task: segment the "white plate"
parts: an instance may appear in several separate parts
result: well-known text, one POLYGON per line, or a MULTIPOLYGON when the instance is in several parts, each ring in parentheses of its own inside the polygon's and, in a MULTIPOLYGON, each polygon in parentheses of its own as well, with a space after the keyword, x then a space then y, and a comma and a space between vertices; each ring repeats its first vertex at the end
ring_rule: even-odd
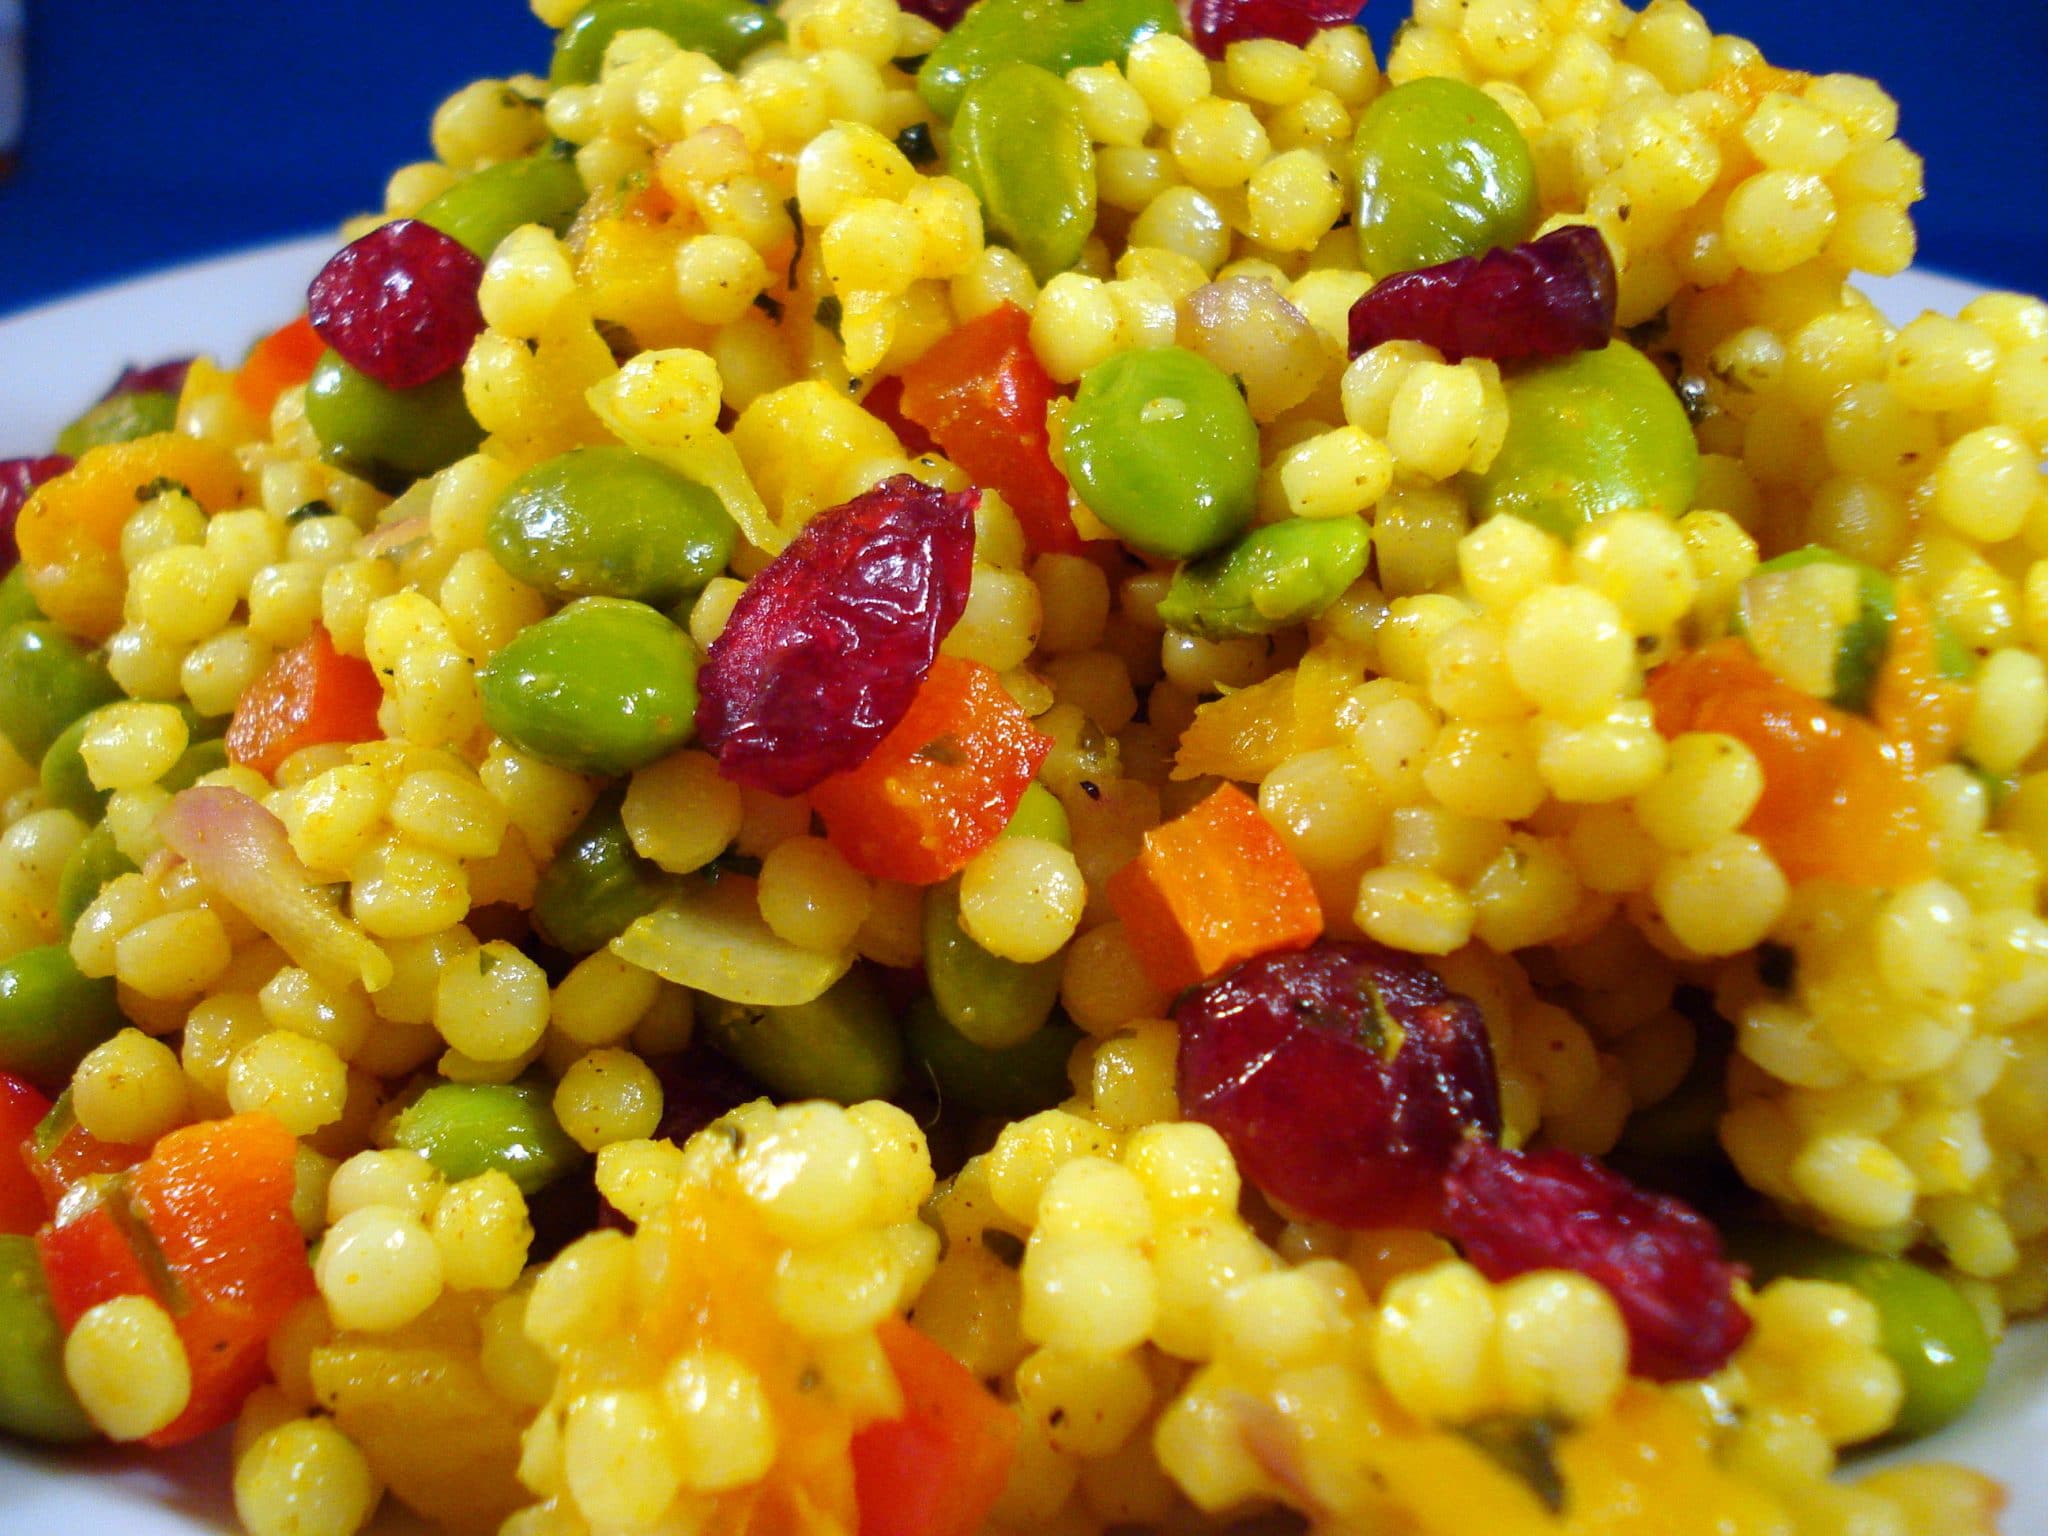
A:
MULTIPOLYGON (((46 452, 57 431, 101 394, 125 365, 202 351, 232 363, 256 337, 289 319, 302 307, 305 285, 337 243, 324 236, 275 245, 165 272, 42 307, 0 322, 0 457, 46 452)), ((100 1536, 187 1536, 233 1531, 225 1435, 172 1453, 148 1456, 105 1449, 59 1456, 34 1454, 0 1441, 0 1536, 47 1536, 67 1528, 100 1536)), ((2048 1321, 2021 1329, 2004 1344, 1992 1383, 1967 1421, 1903 1453, 1912 1459, 1951 1458, 1999 1477, 2013 1494, 2002 1526, 2009 1536, 2048 1532, 2048 1472, 2038 1449, 2048 1443, 2048 1321)), ((1951 314, 1981 289, 1935 273, 1910 273, 1866 284, 1866 290, 1897 324, 1931 307, 1951 314)), ((418 1529, 402 1519, 378 1524, 379 1531, 418 1529)))

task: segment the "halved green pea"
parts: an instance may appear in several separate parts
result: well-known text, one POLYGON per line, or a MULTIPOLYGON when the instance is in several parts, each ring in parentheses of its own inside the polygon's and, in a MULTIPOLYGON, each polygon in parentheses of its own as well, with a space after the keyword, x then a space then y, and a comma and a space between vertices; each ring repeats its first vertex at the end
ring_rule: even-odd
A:
POLYGON ((583 598, 519 634, 477 674, 485 723, 506 740, 557 766, 608 775, 624 774, 667 755, 691 738, 697 701, 698 655, 687 633, 645 604, 615 598, 583 598))
POLYGON ((1040 283, 1074 265, 1095 225, 1097 188, 1092 144, 1076 94, 1061 78, 1030 63, 1013 63, 983 77, 965 92, 954 119, 949 158, 951 173, 977 193, 990 239, 1022 254, 1040 283))
POLYGON ((1619 342, 1519 372, 1503 380, 1510 418, 1503 444, 1485 473, 1469 477, 1474 508, 1481 516, 1516 515, 1570 541, 1586 523, 1609 512, 1626 509, 1653 510, 1675 518, 1689 509, 1698 485, 1699 447, 1681 404, 1655 364, 1628 344, 1619 342))
POLYGON ((121 443, 174 429, 178 397, 166 391, 140 391, 118 395, 97 403, 65 427, 56 440, 56 452, 76 458, 92 447, 121 443))
POLYGON ((17 564, 0 579, 0 633, 17 624, 46 618, 28 587, 26 568, 17 564))
POLYGON ((731 518, 715 493, 659 463, 621 446, 578 447, 544 462, 515 479, 488 515, 485 538, 492 553, 509 572, 557 600, 594 595, 627 598, 664 608, 697 591, 724 569, 738 536, 731 518))
POLYGON ((505 236, 525 224, 539 224, 560 233, 566 231, 585 199, 585 190, 572 157, 548 151, 533 156, 500 162, 468 174, 421 208, 417 216, 487 261, 505 236))
POLYGON ((1182 35, 1185 27, 1173 0, 978 0, 934 47, 918 71, 917 86, 928 105, 942 117, 952 118, 969 86, 1011 63, 1035 64, 1062 78, 1072 68, 1112 63, 1123 64, 1135 43, 1155 33, 1182 35))
POLYGON ((44 754, 39 765, 39 779, 45 797, 53 807, 69 811, 88 822, 97 820, 103 813, 111 792, 95 788, 82 757, 82 743, 93 717, 88 714, 80 717, 65 728, 44 754))
POLYGON ((392 390, 370 379, 329 350, 316 365, 306 387, 306 417, 329 460, 387 490, 396 491, 464 457, 480 444, 484 434, 466 408, 461 370, 454 370, 414 389, 392 390))
POLYGON ((1275 632, 1309 620, 1338 599, 1364 572, 1370 549, 1370 535, 1362 518, 1350 516, 1325 519, 1293 518, 1251 530, 1232 545, 1201 560, 1182 565, 1157 609, 1167 627, 1216 639, 1275 632))
POLYGON ((96 1439, 97 1432, 69 1386, 63 1366, 64 1335, 52 1305, 42 1263, 32 1238, 26 1235, 0 1234, 0 1339, 7 1343, 0 1351, 0 1432, 45 1444, 74 1444, 96 1439))
POLYGON ((60 877, 58 895, 58 916, 63 931, 68 934, 79 917, 110 881, 123 874, 136 872, 137 865, 118 849, 111 827, 101 821, 87 833, 67 859, 60 877))
POLYGON ((891 1096, 902 1083, 903 1044, 895 1021, 870 972, 858 965, 815 1001, 786 1007, 757 1007, 707 998, 699 1018, 710 1043, 780 1097, 827 1098, 844 1104, 891 1096))
MULTIPOLYGON (((191 741, 186 750, 159 781, 161 788, 175 794, 192 787, 201 777, 228 766, 229 760, 225 741, 217 736, 202 739, 196 738, 191 741)), ((218 728, 220 721, 205 722, 209 727, 218 728)))
POLYGON ((90 1050, 116 1033, 125 1022, 116 1002, 116 985, 111 978, 87 978, 79 971, 66 946, 55 944, 25 950, 0 965, 0 1071, 16 1074, 51 1092, 63 1086, 78 1063, 90 1050))
POLYGON ((506 1173, 525 1195, 535 1194, 583 1160, 585 1153, 562 1129, 552 1107, 552 1085, 543 1082, 522 1081, 506 1084, 438 1084, 426 1090, 392 1122, 393 1144, 417 1152, 453 1182, 494 1170, 506 1173))
POLYGON ((603 947, 636 920, 656 908, 666 896, 672 882, 662 869, 635 853, 620 816, 625 787, 620 784, 601 796, 540 874, 531 915, 535 929, 547 943, 573 954, 586 954, 603 947))
POLYGON ((729 71, 756 48, 786 36, 783 21, 768 7, 745 0, 594 0, 571 18, 558 35, 549 77, 553 85, 590 83, 598 78, 607 46, 620 31, 649 28, 665 33, 684 48, 707 55, 729 71))
POLYGON ((1055 794, 1035 779, 1026 788, 1001 835, 1039 837, 1070 849, 1072 845, 1070 820, 1064 807, 1055 794))
POLYGON ((0 728, 25 761, 37 764, 66 728, 90 711, 121 696, 120 689, 107 674, 103 660, 52 623, 34 620, 17 624, 0 635, 0 728))
POLYGON ((1429 77, 1408 82, 1378 96, 1360 117, 1354 136, 1353 161, 1358 198, 1354 220, 1362 265, 1376 278, 1520 243, 1535 224, 1537 209, 1535 167, 1527 141, 1506 112, 1479 88, 1449 78, 1429 77))
POLYGON ((1776 673, 1803 690, 1845 709, 1861 711, 1867 706, 1888 646, 1896 615, 1897 592, 1890 578, 1877 569, 1826 547, 1813 545, 1763 562, 1741 585, 1731 626, 1776 673))
POLYGON ((923 903, 922 934, 927 983, 941 1016, 967 1040, 984 1049, 1001 1050, 1023 1043, 1045 1023, 1057 1001, 1063 964, 1059 955, 1029 965, 992 955, 965 932, 960 919, 958 877, 928 888, 923 903))
POLYGON ((913 1057, 930 1075, 942 1110, 958 1105, 978 1114, 1015 1118, 1052 1107, 1072 1092, 1065 1068, 1081 1032, 1063 1017, 1052 1019, 1019 1043, 1003 1050, 979 1045, 946 1021, 936 1001, 927 995, 913 1006, 905 1021, 905 1036, 913 1057))
POLYGON ((1259 432, 1244 397, 1229 375, 1198 354, 1177 346, 1120 353, 1087 371, 1069 414, 1061 452, 1062 466, 1080 499, 1127 543, 1150 555, 1182 559, 1195 558, 1231 540, 1245 528, 1254 513, 1260 458, 1259 432))

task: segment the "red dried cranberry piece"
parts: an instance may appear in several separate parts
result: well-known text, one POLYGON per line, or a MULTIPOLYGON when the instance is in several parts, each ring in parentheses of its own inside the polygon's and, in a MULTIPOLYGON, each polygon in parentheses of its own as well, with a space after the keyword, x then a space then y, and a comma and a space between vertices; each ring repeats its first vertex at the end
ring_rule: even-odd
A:
POLYGON ((859 764, 902 718, 967 601, 979 491, 947 493, 900 474, 840 507, 816 514, 790 545, 749 582, 700 670, 696 730, 730 780, 777 794, 794 795, 859 764))
POLYGON ((1750 1319, 1732 1294, 1743 1267, 1727 1261, 1715 1226, 1680 1200, 1639 1188, 1593 1159, 1557 1149, 1527 1154, 1476 1141, 1461 1148, 1448 1176, 1444 1231, 1482 1273, 1495 1282, 1538 1269, 1570 1269, 1601 1283, 1615 1299, 1629 1330, 1632 1374, 1665 1381, 1703 1377, 1724 1365, 1750 1331, 1750 1319))
POLYGON ((0 576, 12 570, 19 558, 15 535, 15 525, 33 490, 42 483, 70 469, 75 461, 68 456, 59 454, 41 457, 0 460, 0 576))
POLYGON ((128 365, 102 397, 102 401, 130 394, 158 392, 176 395, 181 391, 193 359, 188 357, 167 360, 145 367, 128 365))
POLYGON ((379 384, 399 390, 419 387, 459 366, 484 324, 476 295, 484 264, 469 248, 420 220, 401 219, 377 228, 335 254, 314 279, 308 291, 309 318, 316 332, 343 360, 379 384))
POLYGON ((972 0, 902 0, 901 8, 906 12, 923 18, 948 31, 957 23, 968 7, 972 0))
POLYGON ((1616 316, 1616 273, 1605 239, 1591 226, 1566 226, 1511 250, 1494 250, 1387 277, 1360 297, 1349 311, 1349 351, 1352 358, 1387 340, 1406 339, 1432 344, 1451 362, 1476 355, 1500 361, 1559 357, 1608 345, 1616 316))
POLYGON ((1257 38, 1272 38, 1298 45, 1307 43, 1316 33, 1327 28, 1352 23, 1363 6, 1363 0, 1193 0, 1187 11, 1194 42, 1206 57, 1222 59, 1230 43, 1257 38))
POLYGON ((1324 941, 1302 952, 1262 957, 1182 994, 1172 1010, 1180 1029, 1178 1083, 1183 1113, 1217 1129, 1254 1185, 1295 1210, 1343 1226, 1435 1226, 1440 1213, 1443 1175, 1460 1145, 1471 1137, 1496 1135, 1500 1121, 1497 1079, 1480 1010, 1412 955, 1369 942, 1324 941))

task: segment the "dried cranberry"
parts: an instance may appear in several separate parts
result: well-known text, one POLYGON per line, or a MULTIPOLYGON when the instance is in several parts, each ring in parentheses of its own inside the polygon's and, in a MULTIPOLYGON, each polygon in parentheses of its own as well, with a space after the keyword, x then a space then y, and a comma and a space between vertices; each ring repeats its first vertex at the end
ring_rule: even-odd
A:
POLYGON ((726 1057, 700 1043, 694 1043, 682 1053, 655 1059, 651 1064, 663 1089, 662 1114, 654 1136, 682 1146, 688 1139, 739 1106, 763 1096, 762 1087, 726 1057))
POLYGON ((1362 8, 1363 0, 1192 0, 1188 13, 1193 39, 1203 54, 1213 59, 1223 58, 1229 44, 1250 39, 1271 38, 1299 45, 1307 43, 1319 30, 1351 23, 1362 8))
POLYGON ((163 361, 146 367, 128 365, 100 399, 107 400, 130 394, 159 392, 177 395, 182 389, 193 358, 183 357, 163 361))
POLYGON ((480 258, 459 242, 420 220, 402 219, 380 226, 337 253, 322 269, 308 289, 309 316, 316 332, 342 359, 379 384, 394 390, 421 386, 459 366, 483 325, 477 294, 483 268, 480 258))
POLYGON ((1668 1381, 1706 1376, 1725 1364, 1750 1330, 1750 1320, 1732 1293, 1744 1270, 1726 1259, 1719 1234, 1709 1221, 1676 1198, 1643 1190, 1590 1158, 1560 1150, 1522 1154, 1475 1140, 1460 1150, 1448 1174, 1444 1231, 1486 1277, 1498 1281, 1537 1269, 1568 1269, 1594 1279, 1612 1294, 1629 1329, 1632 1374, 1668 1381))
POLYGON ((1415 957, 1371 942, 1326 941, 1300 952, 1262 957, 1182 994, 1173 1010, 1180 1029, 1178 1083, 1184 1114, 1218 1129, 1252 1182, 1282 1203, 1316 1218, 1348 1226, 1436 1226, 1444 1173, 1465 1139, 1496 1134, 1500 1119, 1496 1075, 1480 1010, 1415 957))
POLYGON ((74 460, 67 455, 50 455, 43 457, 0 460, 0 575, 11 571, 19 560, 14 526, 35 487, 73 467, 74 460))
POLYGON ((1595 228, 1566 226, 1511 250, 1494 250, 1387 277, 1359 298, 1349 311, 1349 352, 1354 357, 1386 340, 1405 339, 1432 344, 1451 362, 1476 355, 1500 361, 1558 357, 1607 345, 1616 316, 1616 274, 1606 242, 1595 228))
POLYGON ((918 16, 933 23, 944 30, 949 30, 957 23, 968 7, 972 0, 902 0, 901 9, 907 13, 918 16))
POLYGON ((902 718, 967 601, 979 492, 946 493, 901 474, 839 507, 817 514, 791 544, 750 581, 700 670, 696 733, 716 754, 726 778, 782 796, 803 793, 831 775, 858 765, 902 718))

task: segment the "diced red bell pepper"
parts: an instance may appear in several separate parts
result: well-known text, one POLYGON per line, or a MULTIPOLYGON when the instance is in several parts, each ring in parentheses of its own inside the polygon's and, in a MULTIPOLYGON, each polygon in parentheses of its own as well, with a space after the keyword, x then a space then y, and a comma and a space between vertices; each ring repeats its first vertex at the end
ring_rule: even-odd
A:
POLYGON ((924 427, 903 414, 902 405, 904 382, 900 376, 887 376, 877 381, 861 401, 861 406, 891 429, 909 456, 916 457, 933 452, 936 447, 934 440, 924 427))
POLYGON ((851 1444, 859 1512, 859 1536, 977 1536, 1009 1476, 1018 1426, 1015 1416, 943 1348, 903 1321, 892 1319, 882 1326, 878 1336, 897 1378, 905 1404, 903 1416, 871 1424, 856 1433, 851 1444))
POLYGON ((50 1207, 30 1167, 29 1152, 35 1130, 50 1111, 50 1103, 39 1091, 19 1077, 0 1072, 0 1234, 21 1235, 31 1233, 49 1217, 50 1207))
POLYGON ((902 373, 901 414, 928 429, 945 454, 980 485, 996 489, 1017 515, 1032 553, 1079 551, 1082 542, 1070 515, 1068 483, 1051 456, 1047 409, 1060 390, 1030 347, 1030 317, 1017 305, 1006 303, 953 331, 902 373))
POLYGON ((58 1205, 54 1217, 37 1232, 35 1241, 41 1257, 55 1314, 66 1333, 89 1308, 120 1296, 141 1295, 163 1300, 162 1287, 137 1250, 138 1225, 129 1206, 125 1176, 98 1176, 76 1187, 58 1205))
POLYGON ((268 777, 292 754, 308 746, 331 742, 352 743, 382 737, 377 717, 383 690, 374 669, 364 660, 338 653, 326 631, 316 626, 308 640, 275 658, 265 672, 247 689, 237 707, 225 737, 229 759, 268 777))
POLYGON ((48 1211, 55 1212, 69 1192, 93 1178, 124 1172, 146 1155, 146 1147, 107 1142, 93 1136, 79 1124, 72 1110, 69 1089, 65 1090, 35 1128, 27 1150, 28 1169, 42 1193, 48 1211))

